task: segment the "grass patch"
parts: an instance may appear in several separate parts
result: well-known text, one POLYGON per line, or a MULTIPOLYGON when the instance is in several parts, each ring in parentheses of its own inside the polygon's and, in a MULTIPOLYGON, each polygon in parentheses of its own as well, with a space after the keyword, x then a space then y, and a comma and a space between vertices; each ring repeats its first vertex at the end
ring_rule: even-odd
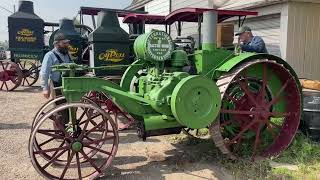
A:
POLYGON ((314 180, 320 179, 320 144, 311 141, 301 133, 298 133, 289 148, 276 158, 271 158, 256 162, 253 162, 249 159, 230 160, 217 149, 211 139, 204 140, 202 139, 196 139, 182 134, 170 137, 169 139, 172 143, 175 146, 186 152, 192 160, 201 161, 208 163, 215 163, 224 167, 230 175, 231 174, 238 179, 303 179, 314 180), (293 171, 283 168, 272 168, 270 165, 270 160, 279 163, 287 163, 299 166, 297 171, 293 171))

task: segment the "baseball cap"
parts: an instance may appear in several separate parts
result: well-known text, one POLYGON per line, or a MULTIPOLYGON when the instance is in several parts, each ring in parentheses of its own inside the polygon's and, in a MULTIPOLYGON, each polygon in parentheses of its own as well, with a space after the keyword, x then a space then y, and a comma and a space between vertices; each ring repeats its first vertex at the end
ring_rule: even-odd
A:
POLYGON ((237 31, 235 35, 238 36, 245 32, 251 32, 251 28, 247 26, 243 26, 239 28, 238 33, 237 31))
POLYGON ((56 43, 60 41, 63 41, 65 43, 70 42, 70 40, 66 38, 64 34, 62 33, 58 33, 54 35, 54 43, 56 43))

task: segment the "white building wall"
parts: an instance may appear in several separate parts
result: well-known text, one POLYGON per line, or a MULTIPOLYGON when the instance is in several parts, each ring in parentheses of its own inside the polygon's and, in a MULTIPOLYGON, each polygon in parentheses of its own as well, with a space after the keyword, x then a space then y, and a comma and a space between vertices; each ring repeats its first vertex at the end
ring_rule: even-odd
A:
POLYGON ((304 3, 290 2, 287 8, 288 8, 287 24, 288 24, 287 32, 286 55, 286 59, 289 63, 295 70, 300 78, 320 79, 320 42, 320 4, 312 3, 304 3))
MULTIPOLYGON (((165 16, 169 14, 169 0, 153 0, 145 5, 145 11, 148 12, 150 13, 148 14, 159 15, 163 15, 165 16)), ((165 26, 161 25, 147 25, 146 24, 145 31, 148 32, 152 29, 156 29, 165 31, 165 26)))
MULTIPOLYGON (((208 0, 172 0, 172 11, 182 8, 188 7, 197 8, 208 8, 208 0)), ((198 40, 198 28, 197 30, 198 25, 197 23, 193 23, 186 22, 182 23, 182 32, 181 36, 187 37, 185 36, 190 36, 194 37, 197 42, 198 40)), ((178 25, 179 24, 175 23, 171 25, 171 35, 173 38, 177 37, 177 29, 178 25)))

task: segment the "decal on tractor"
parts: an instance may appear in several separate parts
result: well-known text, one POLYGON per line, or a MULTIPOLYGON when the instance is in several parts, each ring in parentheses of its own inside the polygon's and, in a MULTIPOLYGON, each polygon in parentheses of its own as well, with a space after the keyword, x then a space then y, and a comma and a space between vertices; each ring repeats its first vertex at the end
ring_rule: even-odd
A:
POLYGON ((116 49, 109 49, 104 52, 99 54, 99 60, 104 61, 118 62, 122 61, 125 57, 125 53, 121 52, 120 52, 116 49))
POLYGON ((31 43, 29 42, 34 42, 38 39, 34 36, 34 32, 32 30, 25 28, 24 28, 19 31, 17 31, 16 41, 17 40, 19 42, 24 42, 31 43))
POLYGON ((71 56, 74 57, 78 57, 79 48, 78 47, 74 47, 71 45, 69 45, 68 49, 71 56))

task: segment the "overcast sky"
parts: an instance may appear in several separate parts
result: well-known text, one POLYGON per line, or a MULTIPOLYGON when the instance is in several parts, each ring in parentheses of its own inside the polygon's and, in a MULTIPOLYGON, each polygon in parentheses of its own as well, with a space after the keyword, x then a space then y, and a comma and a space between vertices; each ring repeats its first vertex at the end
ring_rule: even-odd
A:
MULTIPOLYGON (((61 19, 65 17, 69 18, 73 18, 77 13, 80 7, 80 6, 84 6, 104 8, 112 8, 121 9, 128 6, 132 0, 32 0, 34 4, 35 13, 47 22, 57 22, 61 19)), ((11 14, 0 7, 0 42, 8 39, 7 17, 11 14)), ((0 6, 1 6, 10 10, 13 11, 14 4, 18 6, 18 0, 0 0, 0 6)))

